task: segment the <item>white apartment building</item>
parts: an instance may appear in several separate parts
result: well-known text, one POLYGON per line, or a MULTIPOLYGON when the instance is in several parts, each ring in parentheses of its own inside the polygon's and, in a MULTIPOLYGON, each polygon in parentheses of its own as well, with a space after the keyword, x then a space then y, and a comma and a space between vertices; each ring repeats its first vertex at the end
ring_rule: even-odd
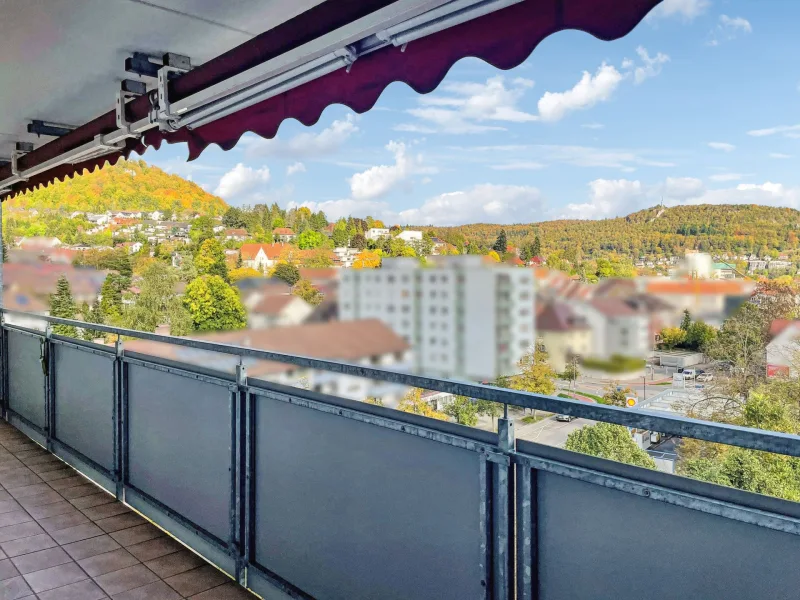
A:
POLYGON ((376 240, 390 236, 390 232, 388 228, 369 228, 365 234, 365 238, 369 240, 376 240))
POLYGON ((416 260, 407 258, 384 259, 381 269, 349 270, 342 274, 339 296, 339 314, 342 321, 374 318, 382 321, 412 346, 414 371, 436 376, 479 381, 489 381, 515 372, 517 362, 533 346, 535 339, 534 282, 531 270, 500 265, 487 267, 480 256, 450 256, 439 259, 434 267, 421 269, 416 260))
POLYGON ((399 233, 397 237, 407 243, 416 243, 422 242, 423 236, 422 231, 414 230, 406 230, 399 233))
POLYGON ((334 265, 346 268, 350 268, 360 252, 362 251, 357 248, 341 247, 332 249, 335 256, 334 265))

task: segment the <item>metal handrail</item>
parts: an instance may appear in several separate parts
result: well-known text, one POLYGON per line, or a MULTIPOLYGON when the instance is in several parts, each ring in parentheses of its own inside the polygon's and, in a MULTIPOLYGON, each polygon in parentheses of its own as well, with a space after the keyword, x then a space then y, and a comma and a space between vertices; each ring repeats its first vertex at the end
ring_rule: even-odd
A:
POLYGON ((273 361, 363 378, 401 384, 526 408, 567 415, 712 442, 792 456, 800 457, 800 436, 779 432, 760 430, 722 423, 715 423, 677 415, 668 415, 649 411, 629 409, 502 388, 463 381, 439 379, 379 368, 314 358, 197 339, 158 334, 1 308, 1 313, 42 320, 51 324, 68 325, 106 333, 238 356, 273 361))

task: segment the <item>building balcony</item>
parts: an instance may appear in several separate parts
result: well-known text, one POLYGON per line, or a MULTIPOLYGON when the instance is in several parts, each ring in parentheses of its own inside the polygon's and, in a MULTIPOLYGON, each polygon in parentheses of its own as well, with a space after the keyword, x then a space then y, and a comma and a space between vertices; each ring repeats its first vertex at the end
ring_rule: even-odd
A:
MULTIPOLYGON (((518 440, 504 419, 497 434, 247 377, 244 369, 232 374, 104 346, 7 324, 2 327, 2 381, 4 424, 0 431, 0 549, 10 557, 0 573, 0 597, 83 598, 245 598, 246 588, 265 598, 343 599, 636 599, 653 596, 706 599, 796 598, 799 587, 800 507, 790 502, 518 440)), ((278 360, 311 369, 432 390, 793 456, 800 456, 800 438, 639 410, 630 410, 402 373, 365 365, 351 365, 189 339, 96 326, 104 331, 250 359, 278 360)))

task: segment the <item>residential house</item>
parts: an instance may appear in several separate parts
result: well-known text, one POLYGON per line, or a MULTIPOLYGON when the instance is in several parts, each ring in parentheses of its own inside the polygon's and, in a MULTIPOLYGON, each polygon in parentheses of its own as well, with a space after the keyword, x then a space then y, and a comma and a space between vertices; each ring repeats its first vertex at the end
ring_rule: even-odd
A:
POLYGON ((350 268, 361 250, 355 248, 341 247, 333 249, 334 257, 334 265, 338 267, 350 268))
POLYGON ((148 218, 155 221, 161 221, 163 220, 165 216, 163 212, 156 210, 157 211, 153 211, 148 214, 148 218))
POLYGON ((275 239, 283 243, 288 243, 294 240, 296 236, 292 229, 283 227, 273 229, 273 235, 275 239))
POLYGON ((769 261, 767 267, 770 272, 776 272, 789 270, 792 266, 791 261, 785 260, 776 259, 769 261))
POLYGON ((607 360, 616 355, 645 358, 654 346, 654 333, 651 328, 649 316, 647 312, 629 304, 623 299, 611 297, 609 298, 597 298, 584 302, 575 302, 572 307, 576 313, 585 319, 592 331, 590 356, 607 360))
POLYGON ((536 327, 537 339, 549 356, 549 363, 555 371, 561 373, 572 359, 589 355, 592 350, 592 330, 586 318, 574 312, 567 303, 557 301, 544 304, 536 314, 536 327))
POLYGON ((252 329, 262 329, 302 324, 314 310, 314 307, 298 296, 290 295, 266 295, 248 311, 248 326, 252 329))
MULTIPOLYGON (((408 369, 411 359, 411 349, 403 339, 377 319, 312 323, 258 330, 248 329, 237 331, 192 335, 198 339, 270 351, 403 371, 408 369)), ((244 358, 248 379, 261 379, 287 385, 302 387, 315 391, 355 400, 364 400, 370 397, 381 399, 385 406, 396 407, 407 391, 407 386, 329 372, 317 371, 281 362, 244 358)), ((230 357, 222 354, 140 340, 126 342, 126 349, 233 373, 236 363, 230 357)))
POLYGON ((216 225, 212 227, 212 232, 215 234, 219 234, 225 231, 226 227, 223 225, 216 225))
POLYGON ((724 279, 722 280, 735 279, 736 277, 736 270, 734 266, 728 263, 724 262, 715 262, 713 265, 712 278, 715 279, 724 279))
POLYGON ((399 233, 396 237, 402 240, 408 244, 414 243, 418 243, 422 242, 423 236, 423 232, 416 230, 406 230, 399 233))
POLYGON ((21 249, 32 252, 40 251, 62 246, 62 242, 56 237, 24 237, 19 241, 18 245, 21 249))
POLYGON ((276 263, 282 252, 292 250, 294 246, 282 243, 263 244, 257 243, 244 243, 240 249, 243 265, 263 272, 272 267, 276 263))
POLYGON ((748 261, 748 272, 752 273, 753 272, 767 269, 768 261, 761 259, 752 259, 748 261))
POLYGON ((336 224, 337 223, 330 223, 322 229, 322 233, 328 237, 332 237, 336 224))
POLYGON ((365 238, 369 240, 376 241, 380 239, 390 237, 390 230, 387 228, 369 228, 365 234, 365 238))
POLYGON ((752 295, 755 287, 755 281, 744 279, 720 280, 694 280, 684 279, 672 280, 663 278, 642 281, 645 293, 658 297, 673 306, 678 323, 683 310, 688 310, 693 319, 700 320, 719 327, 728 315, 752 295))
POLYGON ((242 241, 246 240, 249 236, 247 229, 237 228, 235 229, 226 229, 224 233, 225 240, 242 241))
POLYGON ((800 364, 800 346, 798 342, 800 338, 800 320, 775 320, 771 325, 769 331, 769 341, 766 347, 766 377, 797 377, 800 364))

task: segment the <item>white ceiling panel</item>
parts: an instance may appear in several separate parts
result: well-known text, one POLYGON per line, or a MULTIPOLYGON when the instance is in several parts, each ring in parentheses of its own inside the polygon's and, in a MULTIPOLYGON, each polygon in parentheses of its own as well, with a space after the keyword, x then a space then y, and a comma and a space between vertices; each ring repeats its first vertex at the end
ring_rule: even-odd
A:
POLYGON ((37 139, 26 132, 27 122, 36 119, 71 125, 80 125, 112 109, 119 80, 136 77, 124 71, 124 59, 136 50, 156 55, 171 52, 190 56, 194 65, 198 65, 307 10, 324 0, 0 0, 0 158, 9 157, 15 141, 34 141, 38 146, 53 138, 37 139))

